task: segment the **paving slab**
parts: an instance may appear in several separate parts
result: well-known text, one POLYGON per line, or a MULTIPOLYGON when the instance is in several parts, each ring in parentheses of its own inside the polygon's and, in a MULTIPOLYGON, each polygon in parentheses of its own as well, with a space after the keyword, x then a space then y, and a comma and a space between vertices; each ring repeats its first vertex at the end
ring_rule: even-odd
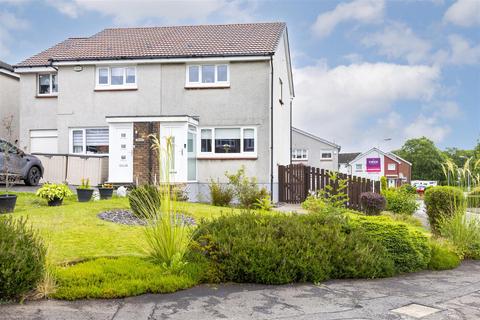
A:
POLYGON ((161 320, 199 319, 203 320, 224 319, 245 320, 258 319, 279 320, 356 319, 399 320, 418 319, 431 320, 480 319, 480 261, 466 261, 458 269, 438 272, 427 271, 390 278, 369 280, 332 280, 317 285, 311 284, 299 284, 275 286, 244 284, 201 285, 191 289, 170 294, 150 294, 122 299, 104 300, 87 300, 70 302, 54 300, 32 301, 21 304, 0 305, 0 320, 85 320, 123 320, 127 319, 144 320, 161 320), (418 306, 435 309, 435 313, 421 315, 418 306), (399 308, 404 311, 413 304, 417 306, 417 313, 398 312, 399 308))

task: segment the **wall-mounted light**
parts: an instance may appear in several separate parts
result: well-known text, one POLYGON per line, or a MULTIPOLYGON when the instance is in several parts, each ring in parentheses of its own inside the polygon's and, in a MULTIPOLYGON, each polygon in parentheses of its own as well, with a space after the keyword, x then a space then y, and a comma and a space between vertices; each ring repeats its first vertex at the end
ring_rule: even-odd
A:
POLYGON ((75 66, 74 66, 73 70, 76 72, 81 72, 83 69, 83 67, 79 65, 75 66))

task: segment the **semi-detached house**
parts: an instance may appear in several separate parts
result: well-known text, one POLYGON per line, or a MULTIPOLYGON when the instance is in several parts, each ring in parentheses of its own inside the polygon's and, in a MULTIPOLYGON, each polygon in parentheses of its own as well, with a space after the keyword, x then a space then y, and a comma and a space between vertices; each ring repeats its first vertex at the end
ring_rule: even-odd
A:
POLYGON ((192 200, 204 194, 211 179, 225 181, 224 173, 237 171, 244 164, 248 175, 257 177, 259 183, 271 190, 275 199, 277 195, 277 165, 290 163, 290 136, 291 105, 294 95, 287 29, 285 23, 254 23, 245 24, 105 29, 89 38, 70 38, 16 65, 15 70, 21 77, 20 129, 19 146, 28 152, 80 155, 92 157, 108 155, 108 182, 123 184, 151 182, 156 179, 157 161, 150 149, 148 135, 153 133, 162 138, 170 135, 175 140, 171 177, 174 182, 186 184, 192 200))

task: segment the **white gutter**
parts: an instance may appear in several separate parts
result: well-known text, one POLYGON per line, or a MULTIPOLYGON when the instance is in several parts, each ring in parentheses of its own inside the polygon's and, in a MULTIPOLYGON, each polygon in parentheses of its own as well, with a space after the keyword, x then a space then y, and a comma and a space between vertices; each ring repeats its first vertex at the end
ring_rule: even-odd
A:
POLYGON ((15 73, 5 69, 1 68, 0 69, 0 73, 4 73, 5 74, 19 79, 20 77, 19 75, 15 73))

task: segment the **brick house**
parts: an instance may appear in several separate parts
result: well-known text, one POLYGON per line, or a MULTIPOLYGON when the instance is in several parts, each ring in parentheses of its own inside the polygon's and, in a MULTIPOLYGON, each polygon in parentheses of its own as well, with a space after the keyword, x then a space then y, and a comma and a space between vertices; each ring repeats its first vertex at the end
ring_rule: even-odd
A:
POLYGON ((234 172, 244 165, 248 175, 257 177, 257 182, 271 190, 274 200, 277 196, 278 178, 277 165, 288 164, 290 160, 290 137, 291 105, 294 95, 287 28, 285 23, 267 23, 106 29, 90 37, 68 39, 16 65, 15 70, 20 76, 20 129, 19 146, 27 152, 65 154, 86 157, 108 157, 108 175, 104 180, 115 184, 149 183, 158 181, 158 159, 150 147, 149 135, 154 134, 163 142, 167 136, 174 138, 173 162, 170 175, 174 183, 185 184, 191 200, 203 200, 208 191, 210 179, 225 181, 225 171, 234 172))

